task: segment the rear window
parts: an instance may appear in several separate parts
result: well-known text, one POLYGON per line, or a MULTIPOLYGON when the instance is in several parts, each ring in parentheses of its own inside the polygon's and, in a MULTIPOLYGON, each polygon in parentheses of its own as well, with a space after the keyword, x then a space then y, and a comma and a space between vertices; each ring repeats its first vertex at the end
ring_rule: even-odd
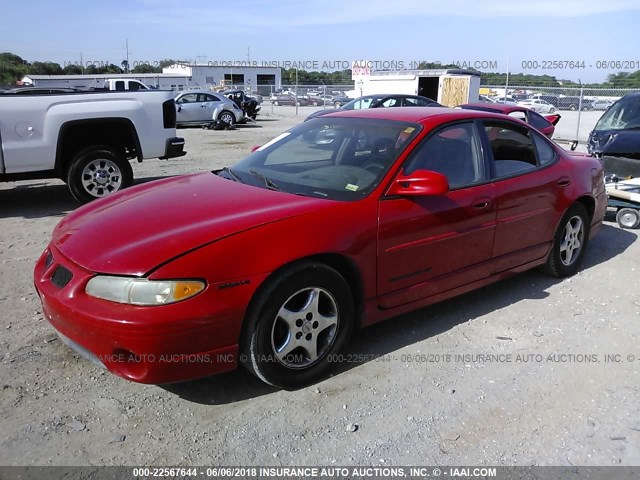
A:
POLYGON ((617 102, 605 112, 596 125, 595 130, 619 130, 635 128, 640 128, 640 96, 634 96, 630 97, 624 97, 617 102))

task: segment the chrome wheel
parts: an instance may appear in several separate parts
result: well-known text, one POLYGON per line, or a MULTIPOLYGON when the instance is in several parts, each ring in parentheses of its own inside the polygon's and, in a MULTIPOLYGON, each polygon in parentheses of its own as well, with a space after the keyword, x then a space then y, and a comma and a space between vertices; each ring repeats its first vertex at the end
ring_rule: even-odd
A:
POLYGON ((563 265, 570 266, 580 257, 580 253, 584 242, 584 237, 585 229, 583 220, 580 216, 576 215, 571 217, 565 226, 560 245, 560 259, 563 265))
POLYGON ((82 171, 81 178, 82 185, 85 191, 95 198, 100 198, 115 192, 121 188, 123 184, 123 178, 122 173, 118 165, 113 161, 106 159, 96 159, 89 162, 82 171))
POLYGON ((271 346, 278 361, 288 368, 304 368, 313 364, 323 357, 331 347, 335 340, 339 322, 339 312, 337 303, 334 297, 326 289, 315 287, 301 289, 289 297, 280 308, 273 323, 271 334, 271 346))
POLYGON ((233 114, 227 111, 223 111, 219 116, 219 120, 226 123, 230 125, 233 125, 235 121, 233 114))

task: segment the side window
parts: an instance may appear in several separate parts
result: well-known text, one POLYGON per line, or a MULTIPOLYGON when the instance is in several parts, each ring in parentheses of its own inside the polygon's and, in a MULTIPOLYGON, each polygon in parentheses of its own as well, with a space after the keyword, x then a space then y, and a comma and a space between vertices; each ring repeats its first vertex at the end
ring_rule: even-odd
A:
POLYGON ((132 81, 130 82, 129 83, 129 90, 134 91, 135 91, 140 89, 140 84, 137 82, 132 81))
POLYGON ((115 82, 115 89, 118 91, 124 91, 125 89, 125 82, 120 80, 115 82))
POLYGON ((483 163, 476 130, 473 123, 465 123, 446 127, 429 137, 419 145, 405 164, 404 173, 409 174, 416 170, 429 170, 438 172, 446 176, 452 189, 475 183, 484 179, 483 163))
POLYGON ((526 122, 526 116, 525 112, 515 111, 508 114, 510 116, 526 122))
POLYGON ((502 177, 509 176, 535 169, 537 165, 535 149, 528 130, 514 125, 498 124, 490 124, 486 123, 485 128, 491 147, 494 163, 494 169, 496 177, 502 177))
POLYGON ((220 100, 216 97, 214 95, 208 94, 200 94, 201 99, 200 97, 199 101, 204 102, 219 102, 220 100))
POLYGON ((539 135, 534 132, 530 133, 533 137, 534 141, 537 151, 540 164, 542 166, 552 163, 556 158, 556 153, 552 147, 539 135))
POLYGON ((197 102, 197 94, 185 94, 179 99, 177 103, 182 104, 189 103, 193 103, 197 102))
POLYGON ((426 104, 422 99, 405 97, 403 100, 403 106, 426 106, 426 104))
POLYGON ((401 102, 400 98, 392 97, 385 100, 376 106, 387 107, 397 107, 401 106, 401 102))
POLYGON ((551 126, 551 123, 544 118, 538 114, 532 111, 530 112, 529 113, 529 123, 535 128, 539 130, 551 126))

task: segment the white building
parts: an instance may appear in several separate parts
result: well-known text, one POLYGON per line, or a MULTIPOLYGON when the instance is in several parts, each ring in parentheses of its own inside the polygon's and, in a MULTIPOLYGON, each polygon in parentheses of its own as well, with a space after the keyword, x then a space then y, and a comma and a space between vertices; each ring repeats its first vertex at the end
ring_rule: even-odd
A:
POLYGON ((49 87, 53 88, 57 87, 70 88, 104 88, 106 79, 135 79, 150 87, 165 90, 181 90, 192 87, 197 87, 198 85, 193 84, 190 78, 173 74, 155 74, 106 74, 84 75, 27 75, 22 78, 22 85, 32 85, 36 87, 49 87))
POLYGON ((281 88, 281 68, 253 66, 242 67, 202 65, 177 64, 163 68, 162 74, 106 74, 84 75, 27 75, 21 79, 23 84, 39 87, 92 88, 103 88, 107 79, 121 78, 138 80, 151 88, 179 91, 198 88, 205 89, 225 85, 231 85, 253 92, 257 91, 262 94, 268 95, 275 90, 281 88))
POLYGON ((208 64, 177 64, 163 68, 163 75, 171 75, 190 79, 191 83, 202 87, 206 89, 227 84, 235 86, 253 92, 257 91, 261 94, 266 95, 270 94, 273 90, 281 88, 281 68, 277 67, 245 66, 219 66, 208 64))

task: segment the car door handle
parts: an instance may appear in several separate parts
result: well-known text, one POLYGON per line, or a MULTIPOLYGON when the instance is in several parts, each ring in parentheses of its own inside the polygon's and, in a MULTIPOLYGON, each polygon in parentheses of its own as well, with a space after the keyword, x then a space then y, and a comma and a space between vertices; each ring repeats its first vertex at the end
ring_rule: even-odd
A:
POLYGON ((483 210, 491 207, 492 203, 490 199, 488 198, 482 198, 475 200, 472 205, 474 209, 479 210, 483 210))
POLYGON ((568 186, 571 182, 569 177, 561 177, 561 178, 557 180, 557 184, 562 187, 564 187, 568 186))

